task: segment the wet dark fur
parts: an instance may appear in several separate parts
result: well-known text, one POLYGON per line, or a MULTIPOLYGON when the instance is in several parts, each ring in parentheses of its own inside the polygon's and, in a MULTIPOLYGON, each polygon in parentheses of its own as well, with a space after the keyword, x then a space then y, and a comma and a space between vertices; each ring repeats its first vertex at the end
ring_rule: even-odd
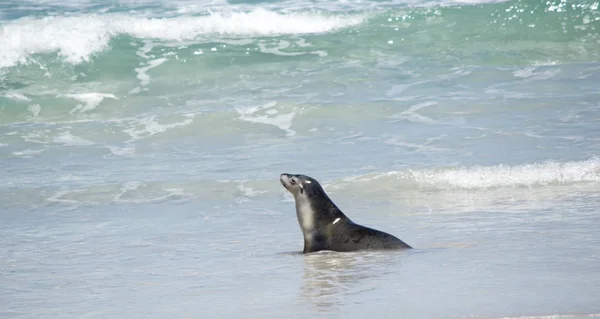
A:
MULTIPOLYGON (((300 196, 307 196, 312 210, 315 213, 313 217, 312 229, 302 229, 304 237, 304 253, 316 252, 321 250, 344 251, 351 251, 367 249, 408 249, 412 247, 394 236, 384 232, 356 224, 347 217, 342 212, 327 195, 318 182, 313 178, 303 175, 281 174, 289 178, 294 178, 302 185, 300 196), (341 219, 334 224, 334 222, 337 218, 341 219)), ((296 201, 297 214, 300 220, 300 205, 297 198, 296 201)), ((288 189, 282 178, 282 184, 288 189)), ((302 222, 300 222, 302 228, 302 222)))

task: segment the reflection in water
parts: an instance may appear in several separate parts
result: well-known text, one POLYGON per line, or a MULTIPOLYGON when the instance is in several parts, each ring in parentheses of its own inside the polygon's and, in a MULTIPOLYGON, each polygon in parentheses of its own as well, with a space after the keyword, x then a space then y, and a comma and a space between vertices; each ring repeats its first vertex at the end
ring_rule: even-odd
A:
POLYGON ((338 309, 344 305, 343 301, 347 296, 375 289, 379 280, 375 279, 394 271, 396 264, 402 259, 403 251, 353 252, 340 253, 336 252, 324 251, 305 255, 304 259, 305 263, 301 297, 314 305, 318 311, 329 311, 338 309))

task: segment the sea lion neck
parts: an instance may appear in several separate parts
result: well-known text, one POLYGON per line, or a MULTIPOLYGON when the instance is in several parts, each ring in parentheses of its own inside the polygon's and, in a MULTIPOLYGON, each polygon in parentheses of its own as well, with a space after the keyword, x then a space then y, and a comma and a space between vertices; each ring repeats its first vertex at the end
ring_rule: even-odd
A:
POLYGON ((333 202, 327 195, 323 192, 320 196, 319 200, 315 200, 311 201, 312 211, 318 212, 319 216, 317 218, 326 222, 331 222, 338 218, 348 218, 344 214, 333 202))

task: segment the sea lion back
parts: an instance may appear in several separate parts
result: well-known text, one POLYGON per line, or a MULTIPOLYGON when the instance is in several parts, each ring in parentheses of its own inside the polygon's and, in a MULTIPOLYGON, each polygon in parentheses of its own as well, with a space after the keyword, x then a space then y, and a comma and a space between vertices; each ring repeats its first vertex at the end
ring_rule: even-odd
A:
POLYGON ((356 224, 350 221, 339 226, 333 225, 332 233, 331 250, 338 251, 372 250, 403 249, 410 249, 412 247, 393 235, 374 229, 356 224))

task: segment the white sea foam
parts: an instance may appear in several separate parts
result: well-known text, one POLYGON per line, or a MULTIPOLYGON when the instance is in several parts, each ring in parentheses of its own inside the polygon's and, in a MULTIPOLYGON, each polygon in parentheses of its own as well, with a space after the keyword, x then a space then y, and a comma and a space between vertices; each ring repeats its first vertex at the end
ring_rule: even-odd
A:
POLYGON ((70 196, 64 196, 66 195, 71 195, 85 191, 83 190, 69 190, 63 189, 58 191, 51 196, 46 199, 49 202, 59 203, 66 204, 75 204, 79 203, 79 201, 75 199, 65 198, 70 196))
POLYGON ((44 135, 49 131, 31 131, 22 134, 21 137, 25 142, 41 144, 46 144, 47 142, 47 137, 44 135))
MULTIPOLYGON (((286 52, 281 50, 288 49, 291 45, 290 41, 285 40, 281 40, 275 45, 277 46, 272 46, 271 43, 261 42, 257 44, 260 52, 264 53, 277 55, 284 56, 295 56, 309 54, 315 54, 321 57, 327 56, 327 52, 319 50, 312 51, 306 52, 286 52)), ((307 47, 306 43, 302 42, 297 46, 302 46, 307 47)))
POLYGON ((0 47, 0 68, 9 67, 19 63, 26 63, 31 54, 57 52, 71 63, 78 63, 88 60, 91 54, 104 50, 108 45, 111 35, 103 19, 86 16, 84 17, 48 17, 41 19, 22 18, 16 21, 3 24, 0 28, 0 43, 4 44, 0 47))
POLYGON ((152 18, 123 14, 94 14, 75 16, 52 16, 39 19, 23 18, 0 25, 0 68, 9 67, 30 61, 31 55, 57 52, 68 63, 77 64, 87 61, 94 55, 108 48, 111 38, 121 35, 128 35, 141 39, 151 39, 163 41, 178 41, 193 40, 203 36, 271 36, 293 34, 325 33, 362 23, 365 17, 357 15, 329 15, 314 13, 281 13, 259 8, 249 12, 215 13, 203 16, 184 16, 165 18, 152 18))
POLYGON ((384 141, 385 144, 399 146, 406 149, 420 151, 424 150, 431 151, 443 151, 448 150, 443 148, 438 148, 434 146, 427 145, 434 141, 434 139, 428 141, 422 144, 417 144, 404 141, 401 138, 397 137, 392 137, 385 140, 384 141))
POLYGON ((516 77, 525 78, 529 78, 533 80, 544 80, 549 79, 554 77, 562 71, 558 69, 545 70, 539 71, 537 66, 533 67, 529 67, 522 69, 517 70, 512 73, 516 77))
POLYGON ((33 156, 34 155, 40 154, 45 151, 42 149, 36 149, 38 150, 30 149, 24 149, 26 150, 12 152, 13 155, 18 156, 24 158, 29 158, 33 156))
MULTIPOLYGON (((8 92, 3 95, 7 98, 10 99, 17 101, 31 101, 31 99, 24 95, 20 93, 16 92, 8 92)), ((2 50, 1 48, 0 50, 2 50)))
POLYGON ((118 202, 122 201, 122 197, 126 194, 130 192, 137 191, 139 187, 143 185, 141 182, 137 181, 131 181, 129 182, 125 182, 121 185, 120 190, 118 194, 114 195, 113 200, 114 202, 118 202))
POLYGON ((164 58, 161 58, 149 61, 148 61, 147 65, 143 67, 137 68, 135 70, 138 74, 137 73, 137 77, 140 81, 140 85, 142 86, 137 87, 130 91, 130 93, 139 93, 142 89, 142 87, 147 86, 150 82, 150 77, 147 73, 147 71, 153 68, 157 67, 167 61, 168 59, 164 58))
POLYGON ((119 99, 113 94, 97 93, 91 92, 93 93, 89 93, 67 94, 63 96, 74 99, 83 103, 84 104, 79 104, 73 109, 68 113, 72 114, 76 112, 81 113, 89 111, 94 109, 106 98, 111 98, 117 100, 119 99))
POLYGON ((263 43, 258 42, 258 45, 260 52, 283 56, 293 56, 302 55, 306 53, 304 52, 286 52, 280 51, 289 47, 290 47, 290 42, 285 40, 281 40, 276 47, 268 47, 263 43))
POLYGON ((237 110, 240 115, 239 119, 250 122, 271 125, 275 126, 286 132, 289 137, 297 133, 291 129, 293 119, 296 114, 295 110, 285 114, 279 114, 279 110, 275 109, 277 102, 270 102, 260 106, 237 110))
POLYGON ((28 111, 32 113, 33 117, 37 117, 39 114, 41 110, 41 106, 38 104, 33 104, 28 107, 28 111))
POLYGON ((445 185, 446 187, 472 189, 482 189, 498 187, 520 187, 524 186, 529 187, 540 185, 563 184, 568 184, 580 182, 596 182, 600 181, 600 159, 596 158, 585 161, 560 163, 558 162, 550 162, 529 164, 513 166, 504 166, 476 167, 453 169, 445 171, 435 172, 414 172, 415 179, 420 183, 431 185, 445 185))
POLYGON ((238 204, 246 202, 250 200, 249 198, 256 197, 262 194, 264 194, 268 192, 267 190, 255 190, 254 188, 245 186, 246 182, 241 182, 237 185, 237 189, 242 193, 242 196, 237 198, 235 200, 238 204))
POLYGON ((504 187, 532 187, 550 185, 558 185, 591 182, 600 183, 600 158, 592 158, 588 160, 561 163, 553 161, 512 166, 501 165, 493 166, 478 166, 447 169, 395 171, 381 174, 370 174, 357 176, 344 179, 344 182, 367 182, 381 179, 390 184, 397 180, 400 184, 406 184, 411 188, 415 186, 420 187, 439 189, 490 189, 504 187))
POLYGON ((151 117, 146 117, 139 120, 136 119, 134 123, 131 123, 132 126, 125 129, 123 132, 131 136, 133 140, 136 140, 148 137, 168 130, 174 128, 188 125, 193 122, 193 116, 190 116, 182 121, 165 124, 161 124, 156 121, 156 116, 149 116, 151 117))
POLYGON ((128 145, 130 146, 121 147, 109 145, 105 146, 108 148, 113 155, 126 157, 127 156, 133 156, 136 152, 136 150, 134 146, 128 145))
POLYGON ((125 182, 121 184, 117 194, 113 195, 112 200, 113 202, 124 203, 142 203, 157 202, 169 199, 189 197, 189 194, 185 193, 184 188, 172 188, 174 187, 163 188, 156 184, 149 184, 136 181, 132 181, 130 182, 125 182))
POLYGON ((71 132, 67 131, 65 131, 54 137, 53 142, 58 144, 62 144, 66 146, 83 146, 95 144, 93 142, 89 141, 77 136, 74 136, 71 132))
POLYGON ((425 123, 427 124, 436 122, 434 120, 417 112, 419 110, 426 107, 431 106, 438 104, 438 102, 432 101, 429 101, 413 105, 408 109, 402 112, 390 116, 390 118, 395 119, 402 119, 417 123, 425 123))

